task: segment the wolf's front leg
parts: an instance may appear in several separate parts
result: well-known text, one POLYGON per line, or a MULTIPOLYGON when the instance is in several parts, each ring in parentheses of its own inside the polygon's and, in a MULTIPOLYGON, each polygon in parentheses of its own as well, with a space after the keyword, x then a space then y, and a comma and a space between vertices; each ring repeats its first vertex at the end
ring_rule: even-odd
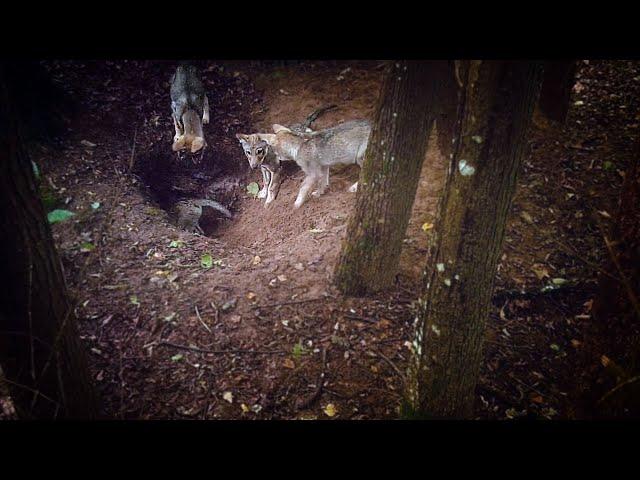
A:
POLYGON ((317 178, 312 175, 307 175, 304 180, 300 189, 294 205, 295 208, 300 208, 305 201, 310 191, 316 182, 317 178))
POLYGON ((175 115, 172 115, 172 116, 174 123, 175 133, 174 138, 174 142, 176 142, 183 133, 183 131, 175 115))
POLYGON ((259 193, 258 192, 257 198, 266 198, 268 193, 268 189, 271 179, 271 173, 267 168, 261 167, 261 171, 263 176, 263 186, 259 193))
POLYGON ((205 95, 204 98, 204 102, 203 115, 202 120, 203 124, 208 124, 209 122, 209 104, 207 95, 205 95))
POLYGON ((268 193, 265 205, 266 208, 277 196, 280 188, 281 182, 281 169, 276 169, 275 171, 271 172, 271 176, 270 181, 268 188, 268 193))

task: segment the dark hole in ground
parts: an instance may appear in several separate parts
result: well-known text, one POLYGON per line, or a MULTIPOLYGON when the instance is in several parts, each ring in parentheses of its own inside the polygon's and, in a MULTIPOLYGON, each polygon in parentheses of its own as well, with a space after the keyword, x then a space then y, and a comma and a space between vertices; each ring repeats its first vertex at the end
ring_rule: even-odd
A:
MULTIPOLYGON (((234 207, 243 191, 248 169, 244 162, 239 162, 229 147, 213 145, 208 147, 202 157, 200 153, 193 155, 189 153, 179 156, 166 145, 154 144, 150 149, 137 155, 134 172, 139 178, 143 192, 150 200, 172 216, 172 209, 177 202, 192 199, 209 199, 220 203, 234 213, 234 207)), ((199 223, 206 236, 214 236, 217 229, 224 217, 214 209, 205 206, 199 223)))

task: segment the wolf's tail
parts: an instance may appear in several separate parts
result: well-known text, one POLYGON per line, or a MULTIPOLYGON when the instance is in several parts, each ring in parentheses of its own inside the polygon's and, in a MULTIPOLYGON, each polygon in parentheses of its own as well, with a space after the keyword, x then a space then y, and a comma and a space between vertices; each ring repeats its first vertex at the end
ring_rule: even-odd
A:
POLYGON ((215 209, 222 213, 226 218, 232 218, 232 214, 229 210, 219 203, 215 201, 206 199, 200 199, 193 202, 198 204, 201 207, 207 206, 215 209))
POLYGON ((334 105, 327 106, 316 110, 308 116, 306 120, 301 124, 303 132, 310 127, 313 122, 322 114, 327 111, 337 108, 337 105, 333 104, 334 105))

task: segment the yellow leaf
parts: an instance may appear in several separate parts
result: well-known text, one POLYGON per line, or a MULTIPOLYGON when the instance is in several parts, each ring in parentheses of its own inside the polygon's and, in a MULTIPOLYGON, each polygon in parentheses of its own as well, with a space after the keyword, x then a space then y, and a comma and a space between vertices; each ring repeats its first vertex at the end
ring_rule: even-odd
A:
POLYGON ((241 404, 241 408, 244 414, 245 413, 246 413, 250 411, 249 407, 243 403, 241 404))
POLYGON ((293 369, 295 368, 295 364, 291 359, 287 358, 283 361, 283 365, 287 368, 293 369))
POLYGON ((327 405, 323 410, 326 415, 330 417, 334 417, 336 414, 336 410, 335 406, 331 403, 327 405))
POLYGON ((253 265, 257 265, 261 263, 261 257, 256 255, 253 259, 252 262, 253 265))
POLYGON ((426 232, 432 228, 433 228, 434 224, 430 223, 424 223, 421 228, 422 228, 422 230, 426 232))
POLYGON ((532 270, 536 275, 539 280, 543 280, 546 277, 550 277, 549 271, 543 266, 535 264, 532 268, 532 270))

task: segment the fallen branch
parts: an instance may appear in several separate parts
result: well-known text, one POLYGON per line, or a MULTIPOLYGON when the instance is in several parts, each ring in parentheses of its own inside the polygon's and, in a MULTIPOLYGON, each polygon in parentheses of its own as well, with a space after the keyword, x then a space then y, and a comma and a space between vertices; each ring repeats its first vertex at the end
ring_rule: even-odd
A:
POLYGON ((404 382, 406 381, 404 373, 396 366, 394 362, 381 352, 377 350, 371 349, 370 350, 370 351, 387 362, 394 370, 400 377, 403 381, 404 382))
POLYGON ((342 316, 347 319, 368 323, 376 325, 378 323, 377 321, 372 319, 356 315, 348 314, 342 316))
POLYGON ((143 347, 146 348, 153 346, 166 346, 182 350, 193 351, 193 352, 209 354, 287 354, 288 352, 281 350, 266 351, 266 350, 237 349, 221 350, 213 350, 203 349, 195 347, 177 344, 166 341, 161 341, 157 342, 152 342, 143 347))
POLYGON ((322 300, 332 297, 328 297, 322 296, 324 297, 318 297, 307 299, 291 301, 260 305, 255 305, 251 307, 252 309, 272 307, 287 305, 299 304, 322 300))

